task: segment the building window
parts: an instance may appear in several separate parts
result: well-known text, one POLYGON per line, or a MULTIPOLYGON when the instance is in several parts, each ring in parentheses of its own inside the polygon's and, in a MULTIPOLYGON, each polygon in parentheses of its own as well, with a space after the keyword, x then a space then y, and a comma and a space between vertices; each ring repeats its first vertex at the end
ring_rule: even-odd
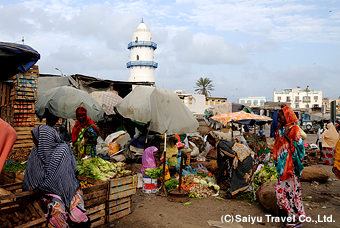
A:
POLYGON ((299 104, 295 104, 295 108, 299 108, 299 104))
POLYGON ((247 100, 247 104, 251 104, 251 100, 247 100))
POLYGON ((295 102, 298 103, 299 103, 299 96, 295 96, 295 102))
POLYGON ((265 101, 264 100, 260 100, 260 104, 262 107, 265 103, 265 101))
POLYGON ((286 98, 286 102, 290 102, 291 101, 290 96, 287 96, 286 98))
POLYGON ((137 55, 137 62, 139 59, 139 55, 137 55))
POLYGON ((135 42, 138 42, 138 37, 136 37, 135 42))
POLYGON ((277 99, 279 101, 281 101, 281 96, 278 96, 277 99))
POLYGON ((256 105, 258 105, 258 100, 254 100, 253 104, 256 105))
POLYGON ((315 103, 316 102, 318 101, 318 96, 314 96, 315 103))
POLYGON ((240 102, 241 104, 245 104, 245 100, 241 100, 240 102))
POLYGON ((310 103, 311 99, 311 97, 309 96, 303 96, 303 103, 310 103))

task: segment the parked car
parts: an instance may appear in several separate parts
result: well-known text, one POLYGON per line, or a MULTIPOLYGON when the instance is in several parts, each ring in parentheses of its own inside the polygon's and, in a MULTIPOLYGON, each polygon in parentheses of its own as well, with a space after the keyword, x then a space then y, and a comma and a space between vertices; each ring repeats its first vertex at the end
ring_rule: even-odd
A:
POLYGON ((306 132, 306 133, 310 133, 314 134, 317 133, 318 129, 318 125, 315 122, 308 120, 304 121, 303 121, 300 127, 302 127, 300 128, 306 132))

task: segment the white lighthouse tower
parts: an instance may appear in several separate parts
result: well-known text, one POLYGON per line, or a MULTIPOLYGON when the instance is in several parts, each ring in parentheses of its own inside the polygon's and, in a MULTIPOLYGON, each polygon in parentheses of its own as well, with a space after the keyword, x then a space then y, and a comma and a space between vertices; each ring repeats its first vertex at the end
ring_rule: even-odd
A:
POLYGON ((157 44, 152 41, 152 34, 145 24, 142 18, 142 21, 137 28, 133 33, 132 37, 132 41, 128 45, 128 49, 130 49, 130 60, 127 64, 127 66, 130 70, 130 76, 128 80, 130 82, 155 82, 154 69, 158 67, 158 63, 154 62, 154 51, 157 47, 157 44))

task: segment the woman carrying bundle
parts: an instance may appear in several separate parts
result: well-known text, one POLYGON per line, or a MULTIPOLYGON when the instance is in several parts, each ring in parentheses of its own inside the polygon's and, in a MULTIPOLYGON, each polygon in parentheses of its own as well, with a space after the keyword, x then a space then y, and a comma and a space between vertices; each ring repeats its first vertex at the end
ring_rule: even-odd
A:
POLYGON ((275 141, 273 149, 273 157, 275 162, 275 166, 278 174, 278 183, 276 187, 276 193, 279 210, 281 216, 289 217, 292 222, 286 224, 285 227, 301 227, 302 225, 298 220, 300 216, 306 216, 302 200, 300 183, 301 173, 304 168, 302 162, 305 152, 299 126, 298 125, 298 120, 292 109, 288 106, 284 106, 279 110, 277 119, 279 123, 275 136, 275 141))

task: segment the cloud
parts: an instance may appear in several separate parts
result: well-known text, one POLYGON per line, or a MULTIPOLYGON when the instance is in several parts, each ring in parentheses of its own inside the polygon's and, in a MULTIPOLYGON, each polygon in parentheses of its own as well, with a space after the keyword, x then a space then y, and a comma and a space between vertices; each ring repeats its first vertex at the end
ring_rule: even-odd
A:
POLYGON ((232 44, 226 44, 223 37, 214 35, 210 35, 202 33, 192 34, 192 31, 186 30, 177 34, 172 40, 176 54, 177 59, 186 63, 191 63, 212 65, 221 64, 238 64, 245 63, 247 60, 246 52, 241 46, 232 44))

